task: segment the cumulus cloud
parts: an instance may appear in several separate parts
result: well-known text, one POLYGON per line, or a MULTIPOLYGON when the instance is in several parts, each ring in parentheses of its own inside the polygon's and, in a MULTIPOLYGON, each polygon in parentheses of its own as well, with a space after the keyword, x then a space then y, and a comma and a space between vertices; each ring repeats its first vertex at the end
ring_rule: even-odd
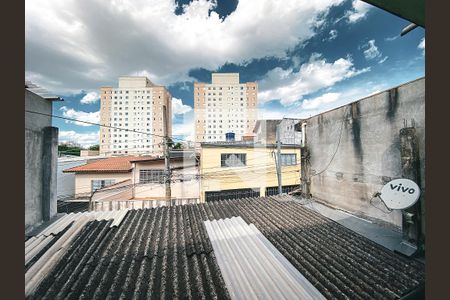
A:
POLYGON ((59 138, 59 143, 73 142, 79 144, 84 147, 88 147, 99 143, 99 132, 94 132, 80 133, 73 131, 59 131, 59 135, 58 140, 59 138))
POLYGON ((418 46, 418 48, 422 50, 422 54, 425 55, 425 38, 422 38, 418 46))
POLYGON ((318 107, 323 104, 330 103, 334 102, 339 99, 340 93, 326 93, 318 97, 311 99, 305 99, 302 104, 302 108, 305 109, 313 109, 318 107))
POLYGON ((363 52, 366 59, 369 60, 370 60, 381 57, 382 54, 381 53, 378 48, 375 44, 375 40, 369 40, 367 43, 360 47, 361 49, 365 49, 363 52))
POLYGON ((227 62, 238 64, 252 59, 270 56, 283 57, 288 50, 314 36, 318 21, 329 11, 330 7, 341 4, 344 0, 299 1, 295 0, 276 1, 266 0, 239 0, 236 10, 223 20, 212 10, 216 1, 198 0, 185 5, 183 15, 174 15, 176 4, 170 0, 154 0, 146 1, 138 0, 120 1, 98 0, 26 0, 25 5, 26 70, 41 77, 41 81, 37 83, 52 91, 56 91, 64 88, 94 90, 101 86, 115 82, 119 76, 147 72, 155 83, 166 84, 186 79, 189 70, 193 68, 215 69, 227 62))
POLYGON ((294 72, 293 69, 284 70, 278 67, 270 71, 266 74, 266 78, 261 81, 259 85, 260 86, 259 101, 262 103, 272 100, 279 99, 283 105, 290 105, 296 101, 301 99, 305 96, 324 88, 330 87, 343 80, 360 74, 369 71, 370 67, 358 70, 354 67, 351 58, 341 58, 333 62, 328 62, 318 54, 313 54, 310 59, 309 62, 302 64, 298 72, 294 72))
POLYGON ((316 97, 310 99, 306 99, 300 104, 296 103, 290 106, 288 110, 284 108, 267 108, 263 106, 258 112, 258 119, 280 119, 284 117, 291 118, 299 118, 304 119, 347 104, 375 94, 388 88, 388 85, 383 83, 379 84, 375 84, 372 82, 366 82, 355 88, 345 89, 338 92, 326 92, 316 97))
POLYGON ((95 103, 100 100, 100 97, 98 93, 94 91, 86 94, 80 101, 80 103, 85 104, 90 104, 95 103))
MULTIPOLYGON (((64 106, 59 109, 62 111, 63 117, 74 119, 87 122, 95 123, 99 123, 100 117, 100 111, 92 112, 76 111, 76 110, 72 108, 68 108, 64 106)), ((81 122, 72 121, 66 120, 66 123, 73 123, 80 126, 95 126, 93 125, 81 122)))
POLYGON ((367 13, 371 7, 370 5, 362 1, 358 0, 354 0, 352 3, 352 9, 347 12, 346 15, 347 21, 350 23, 355 23, 365 18, 367 14, 367 13))
POLYGON ((192 111, 192 107, 188 105, 183 104, 182 100, 174 97, 172 99, 172 113, 175 114, 184 114, 189 112, 192 111))

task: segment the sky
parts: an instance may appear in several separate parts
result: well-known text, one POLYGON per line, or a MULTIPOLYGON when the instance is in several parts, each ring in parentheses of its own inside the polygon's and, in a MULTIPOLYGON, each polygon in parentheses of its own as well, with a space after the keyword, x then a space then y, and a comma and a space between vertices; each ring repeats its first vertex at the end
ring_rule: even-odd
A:
MULTIPOLYGON (((193 82, 210 82, 212 72, 239 72, 241 82, 254 81, 258 82, 258 119, 277 119, 285 117, 306 118, 415 79, 425 75, 425 30, 420 27, 401 37, 400 32, 410 22, 358 0, 225 0, 221 1, 117 0, 25 0, 25 78, 65 100, 53 104, 53 114, 99 124, 99 88, 103 86, 118 86, 118 77, 130 75, 147 76, 154 84, 165 85, 173 96, 173 137, 192 141, 194 135, 193 82)), ((59 127, 59 142, 75 142, 87 147, 98 143, 99 126, 54 119, 53 126, 59 127)))

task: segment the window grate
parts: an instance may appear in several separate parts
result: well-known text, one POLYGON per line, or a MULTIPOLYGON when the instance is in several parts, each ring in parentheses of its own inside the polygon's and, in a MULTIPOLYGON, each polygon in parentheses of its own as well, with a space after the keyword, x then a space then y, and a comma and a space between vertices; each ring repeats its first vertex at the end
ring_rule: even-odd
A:
POLYGON ((246 164, 246 154, 234 153, 229 153, 225 154, 221 154, 221 167, 232 167, 245 166, 246 164))
POLYGON ((115 180, 111 179, 107 179, 105 180, 91 180, 91 191, 93 192, 100 189, 111 185, 115 183, 115 180))
POLYGON ((139 183, 164 183, 164 174, 165 174, 164 170, 158 169, 143 169, 145 170, 140 170, 139 175, 139 183))
POLYGON ((296 165, 297 163, 297 157, 295 153, 293 154, 281 154, 281 166, 289 166, 296 165))

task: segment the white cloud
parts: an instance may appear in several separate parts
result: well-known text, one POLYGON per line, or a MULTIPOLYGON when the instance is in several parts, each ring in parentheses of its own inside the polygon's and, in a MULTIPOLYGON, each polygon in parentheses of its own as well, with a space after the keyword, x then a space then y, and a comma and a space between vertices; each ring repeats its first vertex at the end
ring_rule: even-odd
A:
POLYGON ((370 60, 381 57, 382 54, 381 53, 378 48, 375 44, 375 40, 371 40, 369 41, 360 48, 365 49, 363 48, 367 49, 363 51, 364 55, 367 60, 370 60))
POLYGON ((99 143, 99 132, 94 132, 80 133, 73 131, 59 131, 59 135, 58 139, 59 139, 58 143, 73 142, 79 144, 84 147, 88 147, 99 143))
POLYGON ((328 39, 329 40, 333 40, 337 37, 338 33, 338 31, 333 29, 334 30, 330 30, 329 35, 330 35, 328 39))
POLYGON ((400 35, 395 35, 397 36, 389 37, 388 37, 383 40, 388 41, 393 41, 397 39, 400 35))
POLYGON ((318 107, 324 104, 335 102, 337 100, 338 100, 341 94, 339 93, 326 93, 318 97, 311 99, 305 99, 302 104, 302 108, 305 109, 313 109, 318 107))
POLYGON ((346 14, 347 19, 349 23, 355 23, 365 18, 367 14, 367 13, 371 7, 371 5, 359 0, 354 0, 352 3, 352 10, 348 11, 346 14))
POLYGON ((384 62, 390 57, 386 56, 379 61, 377 62, 380 64, 384 63, 384 62))
POLYGON ((86 94, 80 101, 80 103, 85 104, 90 104, 95 103, 100 100, 100 97, 98 93, 94 91, 86 94))
POLYGON ((268 120, 281 119, 286 116, 286 111, 277 110, 277 109, 260 108, 259 110, 258 108, 258 114, 257 119, 260 120, 268 120))
POLYGON ((270 108, 262 107, 258 112, 258 119, 280 119, 284 117, 291 118, 307 118, 364 98, 384 90, 388 88, 389 86, 385 84, 375 84, 372 82, 365 82, 359 86, 360 87, 347 89, 339 92, 326 92, 319 96, 312 99, 305 100, 300 104, 295 104, 289 107, 289 109, 283 108, 270 108))
POLYGON ((42 79, 41 85, 52 91, 64 88, 94 90, 101 86, 115 82, 119 76, 143 72, 151 74, 150 78, 158 84, 167 84, 187 78, 188 69, 197 68, 215 69, 227 62, 238 64, 256 58, 271 56, 283 57, 287 50, 315 35, 315 27, 332 6, 340 4, 345 0, 325 0, 309 1, 287 0, 282 1, 262 0, 239 0, 236 10, 223 21, 214 11, 208 15, 210 9, 215 5, 215 1, 198 0, 186 5, 184 15, 174 15, 176 4, 171 0, 138 0, 120 1, 98 0, 25 0, 26 71, 41 75, 42 79), (57 81, 62 84, 53 84, 52 81, 57 81))
MULTIPOLYGON (((62 111, 63 117, 94 123, 99 123, 100 119, 100 111, 95 112, 91 112, 77 111, 71 108, 66 108, 68 107, 64 106, 59 109, 62 111)), ((90 124, 80 122, 70 121, 66 120, 66 123, 73 123, 80 126, 95 126, 90 124)))
POLYGON ((279 99, 283 105, 289 105, 309 94, 324 88, 330 87, 343 80, 371 70, 367 68, 359 70, 355 69, 350 58, 341 58, 331 63, 328 62, 318 54, 313 54, 308 62, 303 64, 298 72, 295 72, 291 69, 284 70, 278 67, 268 72, 265 79, 262 80, 259 85, 261 91, 258 96, 261 103, 276 99, 279 99))
POLYGON ((172 98, 172 113, 175 114, 184 114, 190 112, 192 109, 192 107, 188 105, 183 104, 181 99, 176 98, 172 98))
MULTIPOLYGON (((186 120, 182 123, 179 123, 173 124, 172 129, 172 135, 183 140, 194 141, 194 124, 193 120, 186 120)), ((177 142, 176 138, 174 141, 179 143, 179 139, 177 142)))
POLYGON ((422 38, 418 46, 419 49, 423 50, 422 53, 424 56, 425 54, 425 38, 422 38))

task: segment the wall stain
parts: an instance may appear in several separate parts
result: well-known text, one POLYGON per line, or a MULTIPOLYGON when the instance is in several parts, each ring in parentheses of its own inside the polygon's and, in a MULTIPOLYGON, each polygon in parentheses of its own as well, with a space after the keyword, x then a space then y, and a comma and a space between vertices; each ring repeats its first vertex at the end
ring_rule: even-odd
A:
POLYGON ((398 89, 396 88, 392 88, 394 89, 390 89, 388 93, 388 108, 386 114, 387 119, 388 119, 392 122, 395 117, 398 107, 398 89))
POLYGON ((323 114, 320 114, 318 117, 318 129, 319 135, 320 137, 323 133, 323 114))
POLYGON ((363 160, 363 152, 361 138, 361 122, 360 115, 359 102, 355 102, 351 104, 351 110, 352 126, 351 131, 352 129, 352 139, 356 157, 360 160, 361 164, 363 160))

